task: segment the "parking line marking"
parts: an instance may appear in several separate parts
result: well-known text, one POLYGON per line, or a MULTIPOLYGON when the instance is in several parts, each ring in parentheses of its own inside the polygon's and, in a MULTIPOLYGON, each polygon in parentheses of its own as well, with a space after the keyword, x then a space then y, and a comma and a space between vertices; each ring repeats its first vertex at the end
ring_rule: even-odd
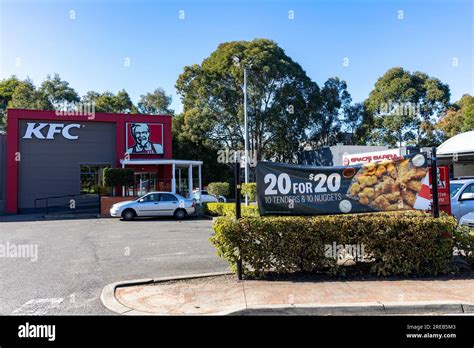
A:
POLYGON ((13 311, 12 314, 25 315, 43 315, 48 314, 49 310, 59 307, 64 300, 63 298, 50 298, 48 299, 33 299, 28 301, 18 308, 13 311))

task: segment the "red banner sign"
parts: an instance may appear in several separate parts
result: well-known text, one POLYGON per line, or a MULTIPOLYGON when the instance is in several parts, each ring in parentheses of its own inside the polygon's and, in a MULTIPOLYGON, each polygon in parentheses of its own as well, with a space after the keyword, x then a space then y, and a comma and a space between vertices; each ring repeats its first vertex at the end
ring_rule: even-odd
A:
MULTIPOLYGON (((451 215, 450 191, 449 174, 449 166, 441 166, 436 169, 438 169, 438 199, 440 211, 441 210, 446 212, 451 215)), ((430 188, 432 184, 431 171, 428 173, 430 174, 429 178, 430 188)))

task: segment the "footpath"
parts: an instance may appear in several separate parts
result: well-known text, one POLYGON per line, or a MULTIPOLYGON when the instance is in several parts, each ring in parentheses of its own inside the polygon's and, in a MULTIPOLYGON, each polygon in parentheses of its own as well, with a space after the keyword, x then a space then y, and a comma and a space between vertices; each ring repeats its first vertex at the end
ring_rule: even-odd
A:
POLYGON ((104 288, 101 297, 103 304, 113 312, 128 315, 378 315, 403 314, 412 315, 449 314, 474 315, 474 277, 450 278, 352 280, 307 280, 303 279, 265 280, 248 280, 238 281, 235 275, 216 273, 175 278, 146 279, 110 284, 104 288))

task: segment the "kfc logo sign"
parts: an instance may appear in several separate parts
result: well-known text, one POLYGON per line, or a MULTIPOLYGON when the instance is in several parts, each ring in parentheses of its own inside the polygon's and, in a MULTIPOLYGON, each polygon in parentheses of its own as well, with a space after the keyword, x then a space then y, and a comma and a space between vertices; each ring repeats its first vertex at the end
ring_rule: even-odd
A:
POLYGON ((27 128, 23 137, 23 139, 30 139, 34 138, 41 139, 55 139, 56 134, 61 134, 65 139, 72 140, 77 140, 79 136, 71 133, 72 128, 76 128, 78 129, 82 126, 79 124, 68 124, 68 125, 56 123, 27 123, 27 128))
POLYGON ((152 155, 163 154, 163 124, 147 123, 127 123, 126 132, 126 153, 133 155, 152 155))

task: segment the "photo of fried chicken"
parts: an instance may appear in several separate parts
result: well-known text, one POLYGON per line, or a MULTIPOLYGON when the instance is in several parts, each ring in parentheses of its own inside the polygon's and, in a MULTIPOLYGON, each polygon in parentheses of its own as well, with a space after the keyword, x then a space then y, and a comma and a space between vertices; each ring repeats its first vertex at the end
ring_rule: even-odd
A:
POLYGON ((416 200, 417 194, 421 189, 423 179, 426 175, 428 170, 427 166, 415 166, 410 159, 402 158, 394 160, 386 160, 379 162, 372 162, 363 165, 353 178, 351 185, 349 187, 347 194, 350 198, 358 200, 360 204, 368 206, 381 211, 404 210, 413 209, 416 200))

